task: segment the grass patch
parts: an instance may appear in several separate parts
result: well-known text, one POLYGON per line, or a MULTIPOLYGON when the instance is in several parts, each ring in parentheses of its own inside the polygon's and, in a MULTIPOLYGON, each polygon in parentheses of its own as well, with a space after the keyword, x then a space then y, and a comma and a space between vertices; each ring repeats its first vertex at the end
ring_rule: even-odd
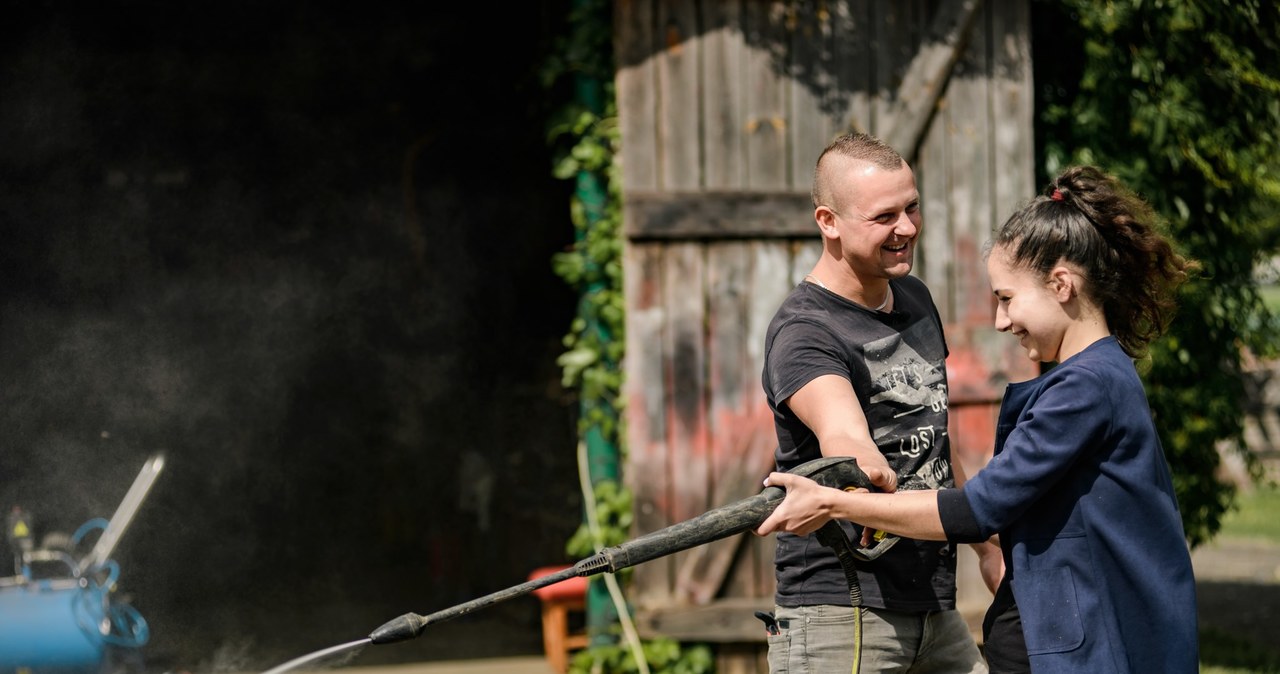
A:
POLYGON ((1267 674, 1280 673, 1280 653, 1265 649, 1250 641, 1241 639, 1223 631, 1212 628, 1206 628, 1200 632, 1200 673, 1205 674, 1267 674))
POLYGON ((1242 492, 1238 495, 1236 508, 1224 516, 1221 529, 1218 535, 1239 538, 1261 539, 1280 544, 1280 486, 1273 483, 1266 483, 1258 486, 1247 493, 1242 492))

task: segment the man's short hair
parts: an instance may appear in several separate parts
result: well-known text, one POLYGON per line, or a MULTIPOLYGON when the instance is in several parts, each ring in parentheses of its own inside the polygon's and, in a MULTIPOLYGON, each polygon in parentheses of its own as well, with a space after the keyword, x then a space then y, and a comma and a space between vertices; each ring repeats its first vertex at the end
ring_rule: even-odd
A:
POLYGON ((821 205, 832 205, 830 189, 822 175, 825 162, 829 162, 828 155, 867 162, 886 170, 897 170, 906 162, 899 153, 880 139, 862 132, 847 132, 835 138, 821 153, 815 165, 812 191, 811 195, 814 207, 821 205))

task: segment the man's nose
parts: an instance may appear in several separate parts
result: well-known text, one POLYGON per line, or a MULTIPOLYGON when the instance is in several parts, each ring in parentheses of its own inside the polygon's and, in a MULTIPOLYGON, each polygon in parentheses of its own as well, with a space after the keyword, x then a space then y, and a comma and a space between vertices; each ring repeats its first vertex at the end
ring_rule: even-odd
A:
POLYGON ((898 218, 895 224, 894 230, 894 234, 901 237, 910 237, 915 236, 919 229, 919 225, 911 214, 903 212, 898 218))

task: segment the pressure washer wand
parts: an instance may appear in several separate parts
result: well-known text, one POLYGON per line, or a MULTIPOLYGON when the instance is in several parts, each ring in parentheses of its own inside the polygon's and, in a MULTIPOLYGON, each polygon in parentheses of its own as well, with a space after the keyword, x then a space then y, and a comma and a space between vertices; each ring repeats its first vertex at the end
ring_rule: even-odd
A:
POLYGON ((527 594, 542 587, 580 575, 575 567, 570 567, 557 573, 540 577, 512 587, 424 616, 413 613, 407 613, 382 625, 371 633, 369 637, 373 644, 393 643, 419 636, 428 624, 442 622, 509 599, 527 594))
POLYGON ((428 624, 442 622, 573 577, 586 577, 605 572, 614 573, 622 569, 740 533, 759 525, 783 499, 785 491, 777 487, 768 487, 759 494, 707 512, 701 515, 616 546, 606 548, 566 569, 424 616, 410 612, 386 623, 370 634, 372 644, 391 643, 419 636, 428 624))
MULTIPOLYGON (((442 622, 573 577, 586 577, 605 572, 614 573, 622 569, 708 543, 756 528, 766 519, 784 498, 785 491, 778 487, 768 487, 758 494, 712 510, 698 516, 645 535, 617 546, 605 548, 593 556, 577 562, 573 567, 424 616, 408 613, 386 623, 372 632, 369 638, 373 644, 393 643, 419 636, 428 624, 442 622)), ((872 488, 870 481, 851 457, 825 457, 799 465, 790 472, 808 477, 823 485, 843 489, 872 488)), ((877 545, 874 551, 862 551, 876 557, 898 540, 891 536, 877 545)))

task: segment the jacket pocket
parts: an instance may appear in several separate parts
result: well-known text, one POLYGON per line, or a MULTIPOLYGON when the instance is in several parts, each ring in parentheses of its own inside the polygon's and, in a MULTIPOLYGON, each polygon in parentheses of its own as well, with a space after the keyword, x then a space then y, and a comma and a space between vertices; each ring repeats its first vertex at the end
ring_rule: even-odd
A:
POLYGON ((1084 632, 1073 573, 1069 567, 1058 567, 1038 570, 1019 570, 1015 582, 1018 586, 1016 595, 1023 626, 1025 641, 1029 655, 1066 652, 1079 647, 1084 641, 1084 632))

